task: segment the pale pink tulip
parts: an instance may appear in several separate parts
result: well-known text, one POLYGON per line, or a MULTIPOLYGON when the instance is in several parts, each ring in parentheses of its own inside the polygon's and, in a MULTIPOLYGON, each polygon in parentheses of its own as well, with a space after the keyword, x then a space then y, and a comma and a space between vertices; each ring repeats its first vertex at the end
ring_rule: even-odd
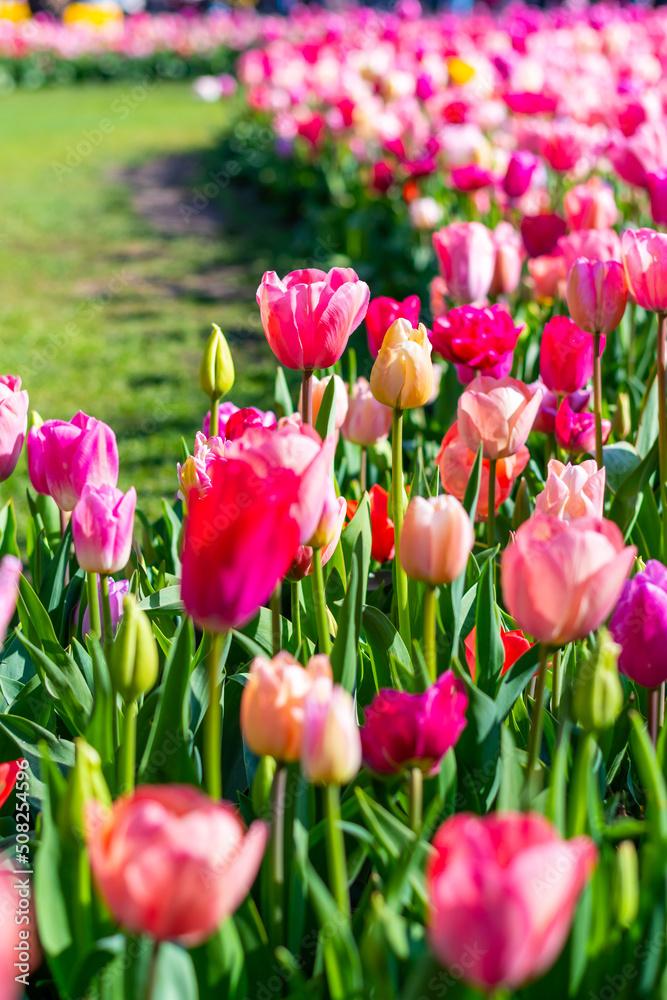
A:
POLYGON ((356 718, 356 712, 353 698, 342 686, 333 684, 330 678, 321 677, 315 681, 304 702, 303 737, 301 751, 301 764, 304 775, 310 782, 343 784, 351 780, 357 773, 361 765, 362 754, 360 733, 356 718))
MULTIPOLYGON (((330 375, 320 380, 314 375, 311 380, 312 423, 316 423, 324 395, 324 394, 332 377, 335 383, 334 398, 335 415, 334 420, 334 426, 336 431, 342 427, 348 411, 348 394, 343 380, 337 375, 330 375)), ((298 412, 302 412, 301 401, 298 412)))
POLYGON ((636 230, 627 230, 623 235, 622 245, 623 253, 623 264, 630 294, 639 306, 650 311, 662 312, 667 311, 667 235, 647 228, 636 230))
POLYGON ((349 400, 347 415, 341 431, 343 438, 351 442, 367 447, 375 444, 387 438, 391 427, 392 417, 392 409, 377 401, 371 391, 369 382, 361 376, 353 387, 349 400))
POLYGON ((22 564, 20 559, 10 554, 6 554, 0 561, 0 648, 4 642, 9 625, 13 617, 16 607, 18 598, 20 578, 22 573, 22 564))
POLYGON ((576 230, 558 239, 558 247, 565 259, 565 265, 568 272, 575 260, 582 257, 604 261, 613 261, 621 262, 622 256, 621 241, 614 229, 596 230, 590 230, 576 230))
POLYGON ((603 518, 606 475, 604 466, 598 470, 596 460, 588 460, 577 465, 565 464, 555 459, 550 459, 548 466, 548 474, 544 489, 535 499, 535 513, 553 516, 568 521, 585 516, 603 518))
POLYGON ((519 380, 508 377, 497 379, 481 376, 472 381, 458 400, 457 421, 460 435, 471 450, 476 453, 482 442, 484 458, 491 459, 505 458, 517 452, 525 443, 539 409, 542 394, 539 389, 533 393, 529 387, 519 380))
POLYGON ((509 222, 500 222, 491 233, 496 252, 493 277, 489 291, 489 295, 509 295, 517 289, 521 276, 522 264, 525 253, 520 233, 509 222))
POLYGON ((577 185, 566 192, 564 196, 564 205, 566 220, 569 228, 575 230, 583 230, 592 229, 601 230, 613 228, 618 219, 618 213, 613 190, 610 185, 603 183, 600 178, 594 177, 585 184, 577 185))
POLYGON ((414 497, 408 505, 403 522, 399 545, 399 558, 407 576, 434 586, 450 583, 462 573, 474 544, 474 533, 471 521, 464 507, 456 497, 444 494, 432 498, 414 497))

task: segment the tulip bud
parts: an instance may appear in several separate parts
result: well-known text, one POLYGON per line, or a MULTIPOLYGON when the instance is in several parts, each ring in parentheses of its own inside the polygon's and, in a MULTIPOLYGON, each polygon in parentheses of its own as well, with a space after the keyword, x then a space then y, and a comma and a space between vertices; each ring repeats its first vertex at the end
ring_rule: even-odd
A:
POLYGON ((619 392, 616 409, 612 419, 612 430, 615 436, 619 440, 624 440, 628 438, 632 431, 632 425, 629 394, 625 392, 619 392))
POLYGON ((43 418, 39 414, 36 410, 31 410, 28 415, 28 431, 33 427, 40 428, 44 422, 43 418))
POLYGON ((413 497, 408 506, 400 535, 399 556, 402 567, 408 576, 434 586, 452 582, 463 572, 474 544, 474 530, 468 514, 462 504, 453 496, 442 494, 434 498, 413 497))
POLYGON ((58 814, 58 824, 61 832, 67 838, 73 838, 81 844, 85 838, 86 809, 90 800, 96 800, 106 807, 111 805, 111 796, 102 771, 101 759, 97 751, 82 738, 75 738, 75 764, 68 776, 67 786, 60 803, 58 814))
POLYGON ((251 799, 255 816, 259 818, 268 817, 270 806, 270 797, 272 784, 277 765, 273 757, 265 755, 260 758, 252 785, 251 792, 251 799))
POLYGON ((614 642, 609 632, 603 628, 598 635, 598 646, 580 663, 574 680, 573 697, 573 711, 575 719, 587 732, 597 732, 611 727, 622 710, 624 701, 623 689, 618 672, 618 659, 622 647, 614 642))
POLYGON ((228 344, 221 330, 217 325, 213 323, 213 329, 205 348, 200 369, 200 385, 204 393, 211 399, 219 399, 231 389, 234 383, 234 366, 228 344))
POLYGON ((618 924, 622 927, 628 929, 632 927, 637 917, 639 906, 639 865, 636 847, 632 841, 627 840, 620 843, 616 852, 612 886, 613 896, 613 906, 618 924))
POLYGON ((133 594, 128 594, 123 601, 123 616, 112 651, 110 670, 115 687, 126 704, 133 702, 152 688, 157 680, 159 668, 158 650, 150 621, 147 615, 138 608, 136 598, 133 594))
POLYGON ((326 677, 320 677, 314 683, 304 703, 303 737, 301 751, 301 764, 304 775, 310 782, 343 784, 351 780, 357 773, 361 764, 361 740, 356 718, 354 702, 349 692, 326 677))
POLYGON ((433 367, 431 359, 431 346, 426 328, 422 323, 414 330, 408 320, 398 318, 388 329, 371 372, 371 390, 376 400, 395 409, 408 409, 423 406, 431 396, 433 385, 433 367))
POLYGON ((512 528, 515 532, 521 524, 529 519, 533 512, 533 505, 526 480, 522 477, 516 496, 512 520, 512 528))

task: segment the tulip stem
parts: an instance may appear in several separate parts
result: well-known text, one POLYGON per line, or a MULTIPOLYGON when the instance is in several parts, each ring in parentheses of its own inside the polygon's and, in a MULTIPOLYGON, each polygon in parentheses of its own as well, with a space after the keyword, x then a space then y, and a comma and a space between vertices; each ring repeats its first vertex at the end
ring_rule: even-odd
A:
POLYGON ((341 820, 340 791, 338 784, 333 783, 325 785, 323 792, 326 822, 325 831, 330 890, 341 912, 350 921, 350 906, 347 876, 347 865, 343 833, 340 827, 341 820))
POLYGON ((595 435, 596 460, 599 470, 603 465, 602 414, 602 395, 601 372, 601 334, 596 331, 593 335, 594 361, 593 373, 594 391, 595 435))
POLYGON ((300 581, 291 581, 291 607, 294 651, 298 651, 302 641, 301 623, 300 600, 301 585, 300 581))
POLYGON ((667 556, 667 413, 667 346, 665 333, 665 313, 661 311, 658 315, 657 356, 658 429, 658 441, 660 488, 662 515, 662 558, 664 563, 667 556))
POLYGON ((394 524, 395 550, 394 565, 395 571, 396 596, 398 612, 399 632, 407 649, 411 651, 411 633, 409 613, 408 584, 407 577, 400 561, 400 537, 403 520, 404 489, 403 482, 403 450, 402 446, 403 430, 403 410, 394 409, 392 415, 392 513, 394 524))
POLYGON ((219 397, 212 397, 211 400, 210 421, 209 432, 209 437, 219 436, 219 397))
POLYGON ((105 574, 101 574, 100 578, 102 601, 103 633, 104 632, 103 644, 104 654, 109 664, 111 651, 114 639, 110 602, 108 576, 105 574))
POLYGON ((495 532, 495 493, 496 471, 496 459, 490 459, 489 466, 488 506, 487 525, 487 541, 490 548, 494 547, 496 543, 495 532))
POLYGON ((204 722, 204 768, 206 789, 211 798, 218 800, 222 797, 221 750, 222 717, 221 700, 221 692, 222 680, 219 676, 219 663, 223 636, 219 633, 212 633, 210 649, 207 660, 207 668, 209 701, 204 722))
POLYGON ((552 713, 558 718, 558 711, 562 695, 563 678, 562 665, 562 653, 559 648, 554 655, 552 662, 552 713))
POLYGON ((312 382, 313 370, 304 370, 302 374, 302 388, 301 401, 302 419, 304 423, 312 425, 313 421, 312 416, 312 382))
POLYGON ((361 448, 360 482, 360 488, 362 497, 367 488, 367 467, 368 457, 367 450, 363 445, 361 448))
POLYGON ((647 690, 647 718, 648 732, 654 747, 656 746, 659 726, 660 714, 660 687, 658 686, 647 690))
POLYGON ((90 634, 99 641, 101 638, 100 596, 98 586, 98 577, 96 573, 87 572, 87 592, 90 627, 90 634))
POLYGON ((138 707, 136 700, 125 705, 125 721, 122 740, 120 748, 120 794, 127 794, 133 790, 135 782, 136 760, 136 743, 138 707))
POLYGON ((424 595, 423 608, 423 652, 430 682, 435 684, 437 677, 436 636, 436 587, 427 584, 424 595))
POLYGON ((269 938, 274 948, 283 942, 285 871, 285 823, 287 776, 287 768, 278 761, 271 788, 272 827, 269 858, 270 871, 269 886, 269 938))
POLYGON ((328 655, 331 651, 331 642, 326 610, 326 604, 323 573, 320 548, 314 548, 313 553, 313 588, 314 606, 317 624, 320 653, 328 655))
POLYGON ((271 597, 272 639, 272 655, 275 656, 280 651, 282 641, 281 618, 281 607, 282 585, 280 582, 276 587, 271 597))
POLYGON ((529 791, 535 766, 537 761, 542 740, 542 730, 543 726, 542 713, 542 707, 546 682, 549 648, 547 644, 541 642, 539 654, 539 666, 528 746, 528 759, 526 771, 526 790, 529 791))
POLYGON ((160 941, 154 940, 152 944, 152 949, 146 991, 146 1000, 158 1000, 155 995, 157 968, 160 945, 160 941))
POLYGON ((417 834, 420 832, 422 824, 423 800, 423 773, 419 767, 413 767, 409 773, 409 819, 410 829, 417 834))

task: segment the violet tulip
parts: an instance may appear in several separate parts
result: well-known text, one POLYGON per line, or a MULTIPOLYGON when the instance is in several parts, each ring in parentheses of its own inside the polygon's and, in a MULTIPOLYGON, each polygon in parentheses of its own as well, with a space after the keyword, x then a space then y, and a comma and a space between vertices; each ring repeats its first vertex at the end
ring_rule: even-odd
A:
POLYGON ((144 786, 117 800, 106 813, 94 799, 89 807, 87 840, 89 857, 95 883, 117 923, 130 932, 147 934, 158 941, 176 941, 187 947, 194 947, 209 938, 246 898, 258 873, 268 838, 268 826, 262 821, 255 821, 247 832, 237 809, 230 802, 216 802, 194 787, 183 785, 144 786))
MULTIPOLYGON (((113 636, 115 636, 118 626, 123 616, 123 601, 129 592, 130 581, 126 579, 116 580, 109 578, 108 583, 110 616, 113 636)), ((90 613, 90 608, 86 605, 81 627, 83 639, 91 632, 90 613)), ((98 579, 98 593, 102 634, 102 641, 104 638, 104 629, 101 583, 98 579)))
POLYGON ((29 402, 27 390, 21 390, 21 378, 17 376, 0 376, 0 482, 4 482, 11 476, 15 469, 21 452, 27 431, 27 417, 29 402))
POLYGON ((119 489, 109 486, 94 487, 85 485, 79 501, 72 514, 72 529, 76 554, 80 567, 87 573, 113 574, 127 566, 131 553, 136 502, 136 490, 132 486, 125 494, 119 489))
POLYGON ((493 279, 496 253, 491 233, 486 226, 477 222, 461 222, 450 224, 433 234, 433 244, 437 258, 440 272, 447 284, 448 295, 458 303, 467 303, 479 301, 487 295, 493 279))
POLYGON ((428 937, 432 949, 444 966, 458 967, 468 982, 489 991, 502 987, 512 991, 548 971, 562 951, 573 922, 577 903, 595 865, 598 853, 594 842, 586 835, 565 841, 553 825, 540 814, 492 813, 482 817, 463 813, 448 819, 436 833, 426 872, 426 888, 429 901, 428 937))
POLYGON ((628 292, 623 266, 616 261, 589 260, 581 256, 571 265, 567 282, 567 303, 571 316, 581 329, 590 334, 608 335, 618 326, 625 312, 628 292))
POLYGON ((499 304, 482 308, 467 305, 453 308, 444 316, 437 316, 433 321, 430 339, 434 350, 447 360, 455 364, 458 377, 463 384, 468 384, 479 372, 499 379, 510 374, 512 366, 514 349, 524 326, 515 326, 508 310, 499 304))
POLYGON ((22 573, 22 565, 21 560, 11 554, 6 554, 0 561, 0 647, 4 642, 8 628, 14 614, 18 599, 20 578, 22 573))
POLYGON ((350 336, 366 315, 370 293, 368 287, 351 268, 334 268, 327 273, 315 268, 290 272, 282 281, 274 271, 265 272, 257 293, 263 327, 269 345, 280 363, 291 369, 310 371, 331 366, 341 357, 350 336))
POLYGON ((272 594, 278 582, 284 578, 294 560, 300 541, 300 524, 293 513, 299 498, 300 477, 290 469, 272 465, 260 471, 248 461, 236 458, 214 462, 210 471, 210 490, 204 495, 192 494, 185 528, 182 561, 181 593, 186 610, 202 627, 214 632, 223 632, 247 623, 272 594))
POLYGON ((584 461, 578 465, 565 464, 555 459, 551 459, 548 464, 548 473, 544 490, 535 498, 535 513, 552 516, 568 521, 585 516, 603 518, 606 475, 604 467, 598 469, 597 463, 593 460, 584 461))
POLYGON ((649 560, 645 569, 626 582, 611 619, 609 628, 613 638, 621 647, 618 663, 620 671, 636 682, 648 688, 655 688, 667 680, 667 568, 657 560, 649 560))
POLYGON ((540 345, 540 376, 546 387, 558 395, 569 395, 583 388, 589 381, 593 373, 593 338, 582 330, 569 317, 556 315, 545 326, 540 345))
POLYGON ((375 360, 382 345, 386 332, 398 318, 407 319, 413 328, 418 327, 421 304, 418 295, 410 295, 401 302, 388 297, 378 297, 371 300, 369 304, 365 319, 369 351, 371 355, 375 360))
POLYGON ((524 445, 532 426, 540 405, 541 393, 538 389, 534 395, 530 388, 519 380, 508 377, 500 379, 480 376, 471 382, 458 401, 457 422, 460 435, 472 451, 476 452, 482 442, 484 458, 493 460, 513 455, 524 445))
POLYGON ((95 487, 106 486, 115 487, 118 479, 118 451, 115 434, 108 425, 79 411, 71 421, 47 420, 39 427, 32 427, 28 434, 27 445, 29 474, 32 486, 39 493, 51 496, 63 512, 73 510, 81 496, 86 485, 95 487))
POLYGON ((361 730, 361 739, 364 763, 367 768, 379 774, 393 775, 416 767, 425 774, 436 773, 443 757, 457 742, 466 725, 465 714, 468 702, 463 682, 455 678, 452 671, 446 671, 424 693, 412 694, 391 689, 381 689, 365 712, 365 723, 361 730))
POLYGON ((584 637, 604 622, 617 602, 636 555, 635 546, 624 546, 622 533, 614 522, 584 516, 568 522, 544 515, 535 515, 521 525, 502 556, 501 569, 503 598, 508 611, 522 630, 541 642, 556 646, 584 637))

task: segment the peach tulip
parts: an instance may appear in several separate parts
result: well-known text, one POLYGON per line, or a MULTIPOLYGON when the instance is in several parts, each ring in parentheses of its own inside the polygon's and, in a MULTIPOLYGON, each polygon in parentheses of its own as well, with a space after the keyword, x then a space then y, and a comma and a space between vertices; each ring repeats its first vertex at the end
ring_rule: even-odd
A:
POLYGON ((659 312, 667 311, 667 235, 647 228, 628 230, 623 234, 622 244, 623 264, 630 294, 638 305, 647 310, 659 312))
POLYGON ((341 430, 343 437, 348 441, 367 447, 375 444, 387 438, 391 427, 392 415, 392 409, 376 400, 371 391, 369 382, 361 376, 352 388, 346 418, 341 430))
POLYGON ((568 522, 546 515, 535 515, 520 526, 514 538, 502 555, 501 568, 503 598, 507 609, 520 628, 538 640, 556 646, 582 638, 602 624, 615 606, 636 555, 635 546, 624 546, 622 533, 615 523, 586 516, 568 522))
POLYGON ((444 494, 433 498, 414 497, 408 505, 403 522, 399 545, 399 557, 404 570, 409 577, 434 586, 452 582, 463 572, 474 543, 474 532, 469 516, 459 500, 452 496, 444 494))
POLYGON ((535 499, 535 513, 553 516, 566 521, 586 516, 594 517, 599 519, 603 517, 606 474, 604 466, 599 471, 595 460, 587 460, 578 465, 565 464, 555 459, 550 459, 548 466, 548 474, 544 489, 535 499))
POLYGON ((559 252, 558 254, 538 256, 528 260, 527 266, 532 282, 534 294, 538 301, 548 299, 563 298, 567 273, 564 256, 559 252))
MULTIPOLYGON (((436 458, 436 463, 439 468, 443 490, 463 501, 476 456, 462 439, 458 431, 458 424, 455 422, 445 435, 436 458)), ((530 453, 525 445, 513 455, 496 462, 495 475, 496 479, 494 496, 496 509, 508 499, 517 478, 525 468, 530 458, 530 453)), ((476 512, 476 519, 487 519, 488 513, 490 463, 488 459, 483 459, 481 480, 476 512)))
POLYGON ((259 870, 268 837, 268 826, 262 821, 255 821, 247 832, 237 810, 231 803, 214 801, 195 787, 183 785, 143 785, 130 795, 118 799, 106 813, 94 799, 89 807, 87 839, 90 863, 95 882, 117 923, 128 931, 146 934, 159 941, 172 940, 191 948, 205 941, 238 907, 248 894, 259 870))
MULTIPOLYGON (((324 524, 320 522, 318 529, 321 538, 325 533, 325 524, 327 537, 320 547, 320 557, 322 566, 326 565, 333 555, 340 539, 347 511, 347 503, 343 497, 333 499, 335 517, 331 517, 329 503, 325 504, 324 524)), ((301 545, 297 551, 293 564, 287 575, 289 581, 299 581, 312 573, 314 568, 313 557, 315 548, 311 545, 301 545)))
POLYGON ((457 421, 460 435, 471 450, 477 452, 481 441, 483 448, 483 456, 489 460, 507 457, 516 453, 525 443, 539 409, 542 394, 539 389, 533 394, 528 386, 519 380, 509 377, 496 379, 480 375, 473 380, 458 400, 457 421))
POLYGON ((329 783, 342 784, 351 780, 358 772, 362 760, 361 740, 353 697, 342 686, 334 685, 330 677, 322 676, 315 680, 304 701, 303 732, 301 752, 301 763, 304 776, 311 782, 320 784, 329 783))
POLYGON ((589 260, 581 256, 572 265, 569 272, 567 284, 567 303, 571 316, 580 328, 590 334, 598 334, 607 335, 619 325, 626 308, 628 291, 623 266, 616 261, 589 260))
MULTIPOLYGON (((335 414, 334 425, 336 431, 342 427, 348 411, 348 394, 343 380, 337 375, 330 375, 320 380, 314 375, 311 380, 312 422, 316 423, 324 395, 331 378, 333 378, 335 386, 334 395, 335 414)), ((300 402, 299 413, 302 409, 300 402)))
POLYGON ((433 365, 431 359, 431 345, 426 327, 421 323, 415 330, 408 320, 398 318, 388 330, 371 372, 370 386, 375 399, 379 402, 398 410, 423 406, 430 398, 433 387, 433 365))
POLYGON ((293 762, 298 760, 301 754, 304 712, 304 701, 318 677, 332 678, 331 667, 328 657, 321 655, 313 656, 305 669, 289 652, 281 651, 271 661, 258 655, 251 663, 249 676, 242 695, 240 713, 241 725, 245 741, 253 752, 259 755, 269 755, 281 761, 293 762))

